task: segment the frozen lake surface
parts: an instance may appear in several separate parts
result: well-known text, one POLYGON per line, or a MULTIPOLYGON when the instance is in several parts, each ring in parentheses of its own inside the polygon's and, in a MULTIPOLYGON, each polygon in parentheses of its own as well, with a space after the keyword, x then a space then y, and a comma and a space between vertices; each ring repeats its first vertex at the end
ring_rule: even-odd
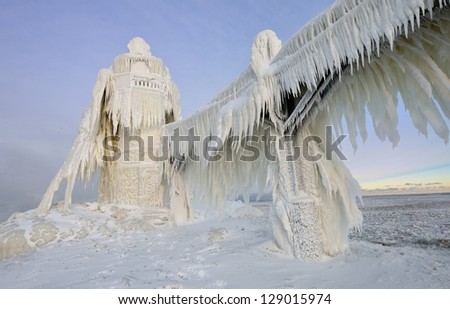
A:
MULTIPOLYGON (((239 202, 229 202, 225 215, 206 218, 200 217, 191 223, 176 227, 165 225, 160 222, 153 228, 138 226, 127 230, 115 220, 127 220, 122 216, 111 219, 111 212, 94 212, 85 205, 73 206, 72 214, 65 216, 55 212, 48 217, 58 224, 91 227, 80 239, 67 238, 17 257, 0 260, 0 288, 450 288, 450 198, 450 194, 370 197, 365 198, 365 205, 361 207, 365 219, 361 233, 352 232, 347 252, 343 254, 316 264, 305 263, 286 256, 274 244, 268 214, 268 202, 261 202, 246 206, 239 202), (92 225, 103 225, 101 229, 92 225)), ((22 221, 36 220, 32 211, 22 216, 22 221)), ((9 223, 3 223, 0 228, 13 224, 10 218, 9 223)))

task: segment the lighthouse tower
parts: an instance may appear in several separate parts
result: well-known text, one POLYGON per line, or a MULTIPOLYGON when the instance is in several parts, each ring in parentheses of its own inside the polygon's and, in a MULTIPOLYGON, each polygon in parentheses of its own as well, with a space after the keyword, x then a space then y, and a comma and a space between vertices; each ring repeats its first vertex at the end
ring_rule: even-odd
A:
POLYGON ((106 148, 115 150, 113 158, 105 156, 106 160, 101 168, 99 188, 99 202, 103 204, 122 204, 137 205, 145 207, 162 207, 167 200, 163 178, 164 155, 162 147, 161 133, 162 125, 180 119, 179 94, 175 84, 171 81, 169 71, 160 59, 151 55, 149 46, 142 38, 135 38, 128 43, 129 53, 118 56, 113 63, 108 92, 109 96, 106 101, 104 112, 107 116, 103 119, 102 124, 103 135, 107 137, 106 148))
MULTIPOLYGON (((72 191, 77 178, 87 181, 96 171, 100 170, 99 191, 99 204, 134 205, 145 207, 161 207, 170 205, 172 211, 171 199, 178 201, 183 194, 177 181, 174 185, 163 171, 168 158, 164 156, 161 134, 163 126, 180 118, 179 93, 177 88, 170 78, 169 71, 160 58, 152 56, 149 45, 142 38, 133 38, 128 45, 129 52, 117 57, 110 68, 100 70, 93 91, 92 104, 86 111, 81 122, 78 135, 66 160, 52 181, 39 206, 40 213, 45 214, 51 207, 54 194, 58 189, 62 181, 67 181, 64 204, 64 208, 68 209, 72 199, 72 191)), ((175 207, 181 202, 176 202, 174 208, 175 207)))

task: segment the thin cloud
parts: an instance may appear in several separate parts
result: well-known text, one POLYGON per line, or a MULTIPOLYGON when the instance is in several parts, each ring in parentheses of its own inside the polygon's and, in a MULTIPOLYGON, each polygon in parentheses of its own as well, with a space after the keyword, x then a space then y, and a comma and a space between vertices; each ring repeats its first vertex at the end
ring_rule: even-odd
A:
POLYGON ((408 186, 414 186, 419 187, 425 185, 422 183, 406 183, 403 185, 408 186))
POLYGON ((441 185, 419 186, 397 187, 391 187, 393 186, 388 187, 369 189, 363 189, 364 195, 393 195, 404 194, 427 193, 433 193, 450 192, 450 186, 441 185))

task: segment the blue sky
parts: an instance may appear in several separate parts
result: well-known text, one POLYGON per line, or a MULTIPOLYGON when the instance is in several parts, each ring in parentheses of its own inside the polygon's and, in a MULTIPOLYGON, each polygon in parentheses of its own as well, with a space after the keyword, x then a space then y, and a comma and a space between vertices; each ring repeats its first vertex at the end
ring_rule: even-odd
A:
MULTIPOLYGON (((90 103, 92 88, 99 68, 110 66, 114 57, 127 51, 126 46, 131 37, 140 36, 150 44, 154 55, 162 58, 171 71, 172 78, 180 90, 183 115, 188 116, 214 96, 248 66, 252 40, 259 31, 272 28, 284 42, 313 17, 325 9, 333 1, 327 0, 310 1, 242 0, 220 1, 133 0, 124 1, 1 1, 0 18, 0 80, 0 207, 19 210, 35 207, 50 181, 62 163, 74 140, 82 113, 90 103)), ((363 184, 433 169, 444 170, 450 165, 450 149, 431 132, 428 140, 420 136, 403 114, 400 124, 401 143, 394 151, 388 143, 379 143, 372 134, 366 144, 361 146, 355 156, 348 147, 349 167, 363 184)), ((436 179, 449 179, 448 174, 436 173, 436 179)), ((87 195, 79 191, 79 198, 87 195)))

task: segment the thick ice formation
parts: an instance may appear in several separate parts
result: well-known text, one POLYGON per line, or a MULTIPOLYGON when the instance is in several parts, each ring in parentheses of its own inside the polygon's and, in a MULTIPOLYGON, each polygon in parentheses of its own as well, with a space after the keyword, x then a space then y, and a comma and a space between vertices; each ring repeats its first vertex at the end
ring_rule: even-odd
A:
POLYGON ((11 257, 63 241, 71 241, 84 239, 88 237, 97 238, 108 238, 124 234, 149 232, 159 227, 169 225, 169 208, 154 207, 103 205, 96 203, 86 203, 82 205, 71 205, 70 214, 63 209, 63 203, 58 203, 49 210, 45 217, 38 216, 37 210, 31 210, 24 213, 15 213, 5 222, 0 225, 0 259, 11 257))
MULTIPOLYGON (((298 32, 279 51, 279 41, 273 32, 263 32, 256 39, 252 49, 251 65, 207 106, 192 117, 165 127, 168 135, 177 128, 184 132, 193 127, 203 138, 215 133, 224 140, 233 136, 241 138, 252 134, 261 137, 266 137, 267 128, 280 139, 286 134, 293 134, 294 146, 299 146, 301 138, 310 135, 318 136, 325 140, 325 125, 333 125, 337 133, 348 133, 355 148, 358 134, 365 140, 367 136, 365 119, 366 111, 372 117, 374 129, 381 140, 388 138, 394 145, 398 142, 397 121, 398 94, 402 96, 404 104, 419 131, 426 134, 428 124, 447 143, 449 132, 443 117, 450 118, 450 91, 448 44, 450 37, 450 21, 448 1, 384 1, 340 0, 298 32)), ((362 219, 356 205, 356 200, 360 194, 359 186, 339 158, 314 162, 283 162, 284 152, 278 152, 278 164, 263 163, 259 166, 235 161, 242 148, 235 142, 233 164, 204 163, 201 170, 193 164, 184 175, 191 177, 192 173, 199 174, 195 186, 206 194, 222 201, 225 194, 247 191, 248 185, 268 178, 274 189, 274 203, 273 220, 275 236, 279 244, 285 251, 301 258, 318 261, 323 254, 334 255, 345 249, 349 229, 360 226, 362 219), (267 173, 261 172, 258 167, 265 168, 267 173)), ((326 154, 324 146, 311 144, 313 153, 326 154)), ((194 149, 185 149, 186 153, 194 149)))
MULTIPOLYGON (((359 195, 359 186, 338 157, 311 162, 303 158, 292 163, 284 158, 296 147, 301 146, 303 138, 313 135, 326 140, 325 126, 332 125, 338 134, 348 132, 355 148, 358 135, 367 138, 365 114, 370 113, 375 131, 380 139, 388 138, 395 145, 398 141, 397 122, 398 94, 402 97, 406 108, 419 131, 426 135, 428 124, 447 143, 450 134, 443 117, 450 118, 450 60, 448 51, 450 39, 450 16, 447 0, 388 1, 384 0, 340 0, 297 33, 283 47, 273 31, 265 31, 259 34, 253 45, 250 66, 209 104, 189 118, 166 125, 164 121, 170 114, 175 121, 179 115, 177 102, 178 94, 173 84, 144 78, 133 79, 137 92, 122 91, 122 74, 129 75, 136 63, 166 80, 169 74, 160 60, 149 55, 149 48, 141 41, 135 41, 130 46, 131 53, 117 58, 111 70, 101 70, 94 92, 93 104, 83 119, 79 135, 68 158, 44 197, 40 209, 44 212, 50 207, 53 194, 63 179, 67 179, 66 206, 70 203, 71 190, 76 177, 87 178, 99 167, 105 168, 100 159, 104 153, 100 142, 106 133, 122 134, 121 127, 128 127, 133 130, 162 128, 165 135, 187 135, 192 127, 202 142, 214 135, 226 142, 215 149, 229 160, 214 162, 189 160, 190 153, 202 154, 204 144, 182 145, 178 155, 171 147, 172 160, 161 169, 155 170, 155 174, 172 181, 172 191, 179 201, 188 201, 190 192, 206 197, 220 207, 227 196, 250 191, 269 183, 273 188, 274 203, 272 217, 275 239, 284 251, 296 257, 308 260, 320 260, 323 255, 336 255, 345 248, 349 229, 360 226, 362 219, 355 202, 359 195), (278 159, 270 163, 262 156, 250 162, 239 159, 246 150, 242 143, 250 135, 258 137, 253 146, 260 150, 270 150, 278 159), (291 133, 293 142, 281 149, 278 143, 266 144, 269 135, 281 140, 291 133), (147 92, 148 86, 163 94, 164 104, 155 101, 147 92)), ((327 151, 322 144, 308 143, 309 152, 325 156, 327 151)), ((173 218, 187 217, 189 208, 175 206, 173 218)), ((108 183, 119 178, 107 175, 108 183)), ((127 199, 132 200, 133 192, 127 199)))

